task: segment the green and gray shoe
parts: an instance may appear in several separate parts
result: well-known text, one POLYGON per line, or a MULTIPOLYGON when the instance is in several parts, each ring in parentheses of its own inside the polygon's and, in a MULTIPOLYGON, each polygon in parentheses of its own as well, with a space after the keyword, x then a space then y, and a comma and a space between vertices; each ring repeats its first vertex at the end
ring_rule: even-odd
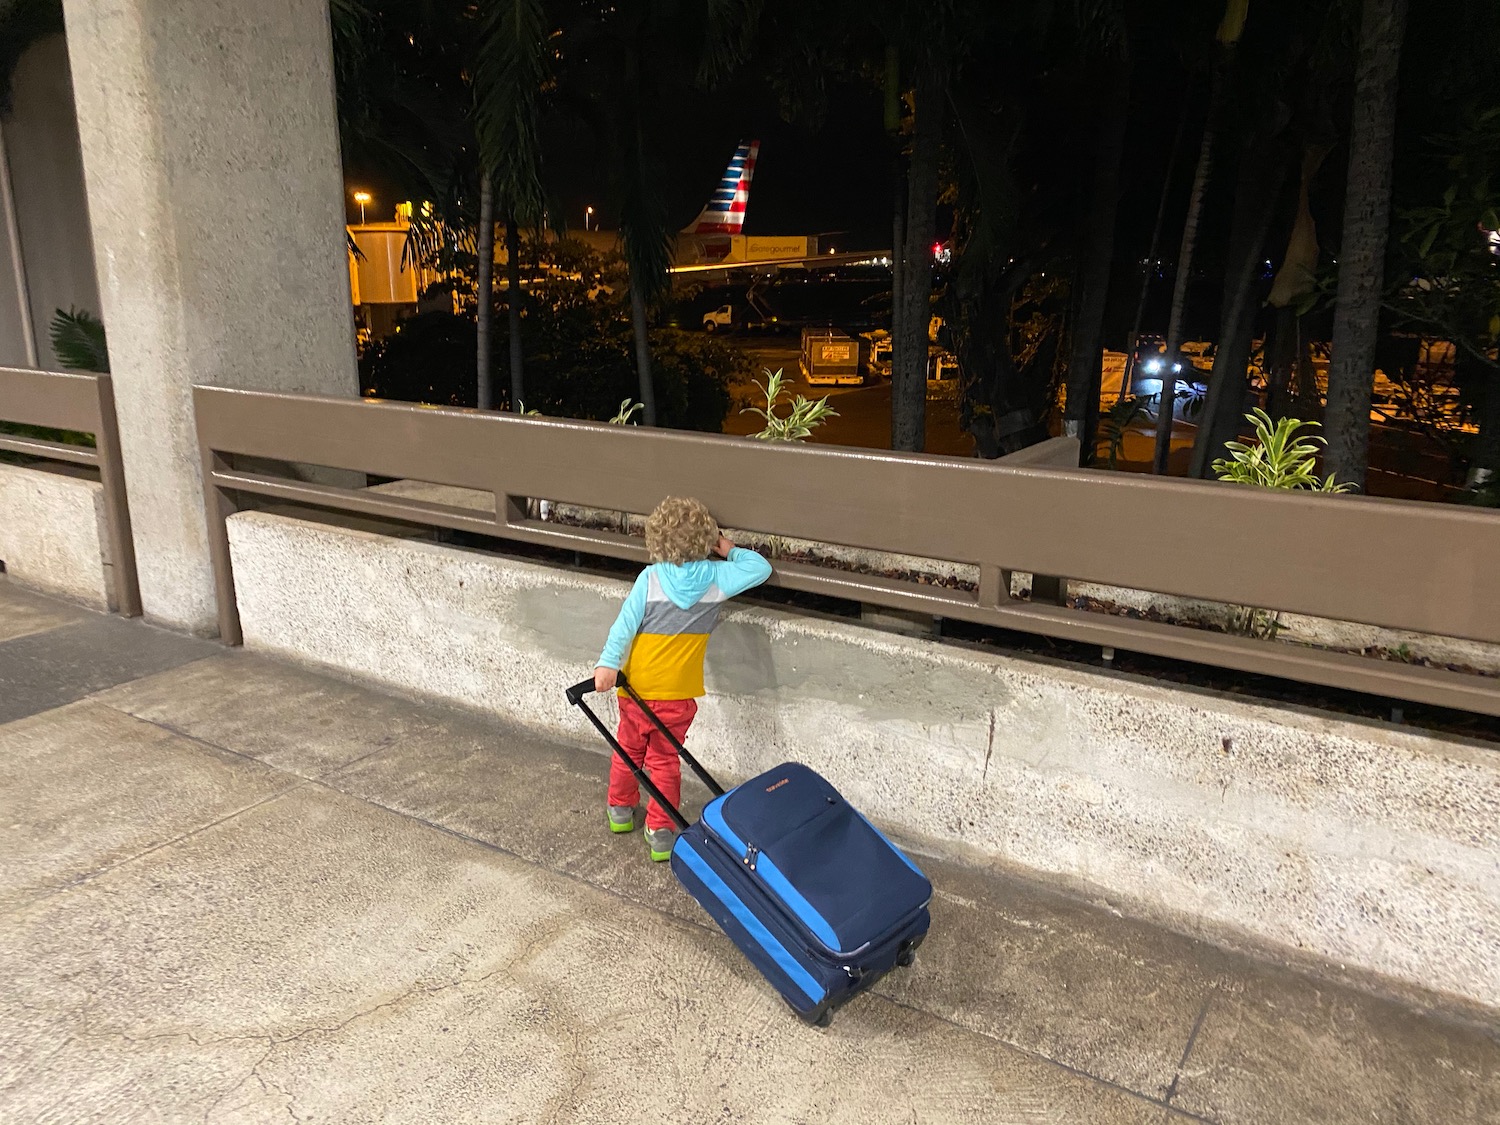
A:
POLYGON ((644 832, 650 853, 650 858, 657 863, 669 860, 671 856, 676 834, 671 827, 657 829, 648 829, 644 832))
POLYGON ((611 832, 616 833, 627 833, 634 830, 634 808, 627 806, 611 806, 607 808, 608 821, 611 832))

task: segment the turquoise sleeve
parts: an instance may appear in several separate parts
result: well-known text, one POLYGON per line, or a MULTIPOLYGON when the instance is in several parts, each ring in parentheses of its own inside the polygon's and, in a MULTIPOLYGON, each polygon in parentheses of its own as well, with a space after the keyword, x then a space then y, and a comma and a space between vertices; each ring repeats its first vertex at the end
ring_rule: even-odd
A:
POLYGON ((645 610, 649 568, 641 573, 623 604, 609 632, 607 640, 597 665, 617 670, 621 668, 642 622, 645 610))
POLYGON ((727 561, 716 563, 715 582, 726 597, 733 597, 766 581, 773 572, 770 563, 757 552, 744 548, 737 547, 730 551, 727 561))

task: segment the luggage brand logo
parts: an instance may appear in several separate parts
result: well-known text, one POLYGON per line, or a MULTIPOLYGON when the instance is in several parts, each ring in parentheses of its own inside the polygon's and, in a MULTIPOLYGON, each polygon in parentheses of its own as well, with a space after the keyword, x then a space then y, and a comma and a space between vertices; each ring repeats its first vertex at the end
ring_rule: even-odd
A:
POLYGON ((784 778, 765 788, 765 792, 771 792, 783 786, 789 782, 789 778, 784 778))

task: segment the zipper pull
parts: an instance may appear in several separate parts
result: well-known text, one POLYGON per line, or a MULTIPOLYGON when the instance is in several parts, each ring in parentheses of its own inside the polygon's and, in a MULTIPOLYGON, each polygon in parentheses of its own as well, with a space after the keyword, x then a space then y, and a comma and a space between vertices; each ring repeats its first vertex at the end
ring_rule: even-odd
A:
POLYGON ((752 844, 747 846, 746 852, 743 861, 750 870, 754 871, 756 867, 756 861, 760 850, 752 844))

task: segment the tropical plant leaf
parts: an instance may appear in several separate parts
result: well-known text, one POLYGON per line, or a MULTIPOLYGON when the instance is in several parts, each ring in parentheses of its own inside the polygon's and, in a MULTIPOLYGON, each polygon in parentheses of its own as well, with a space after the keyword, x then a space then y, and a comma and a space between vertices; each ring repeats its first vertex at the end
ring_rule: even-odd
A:
POLYGON ((104 324, 86 310, 71 309, 67 312, 57 309, 50 326, 50 341, 59 363, 64 369, 108 374, 110 369, 104 324))
POLYGON ((785 403, 788 397, 782 371, 771 372, 767 369, 768 380, 764 385, 755 380, 756 385, 766 397, 766 408, 746 407, 740 412, 753 414, 762 418, 767 425, 752 437, 767 442, 792 442, 805 440, 830 417, 839 416, 829 404, 829 395, 813 402, 800 394, 790 401, 788 413, 784 416, 777 413, 777 408, 785 403))
POLYGON ((542 0, 494 0, 488 4, 481 24, 473 84, 476 135, 482 165, 492 177, 501 211, 523 225, 540 228, 547 205, 542 178, 542 157, 538 126, 539 102, 548 80, 548 30, 542 0))
POLYGON ((1231 457, 1218 459, 1211 466, 1220 480, 1282 490, 1304 490, 1337 493, 1349 492, 1355 487, 1349 483, 1337 483, 1333 474, 1321 479, 1316 473, 1316 460, 1326 442, 1321 436, 1303 432, 1319 425, 1315 422, 1288 418, 1273 421, 1263 409, 1257 407, 1244 417, 1254 426, 1255 444, 1233 441, 1224 444, 1231 457))

